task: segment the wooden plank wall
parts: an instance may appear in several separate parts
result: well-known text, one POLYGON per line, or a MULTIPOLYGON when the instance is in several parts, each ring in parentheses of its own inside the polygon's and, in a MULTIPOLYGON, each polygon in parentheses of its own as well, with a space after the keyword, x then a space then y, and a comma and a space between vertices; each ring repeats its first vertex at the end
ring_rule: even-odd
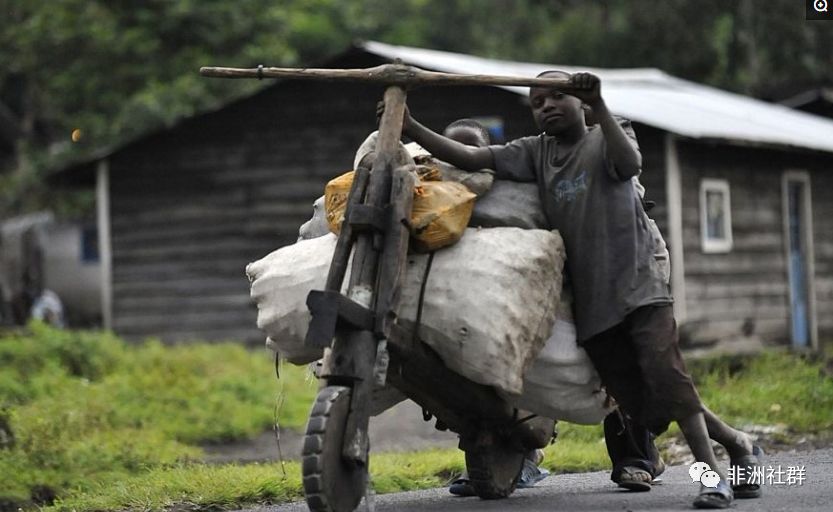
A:
POLYGON ((648 126, 635 123, 634 128, 639 143, 643 161, 643 170, 640 176, 640 180, 646 190, 646 199, 653 201, 657 204, 649 213, 650 218, 654 219, 665 239, 668 240, 668 213, 666 193, 665 154, 664 141, 665 132, 648 126))
MULTIPOLYGON (((381 88, 295 82, 283 84, 213 114, 192 119, 174 129, 143 140, 114 156, 111 165, 113 261, 114 327, 117 332, 131 338, 157 336, 168 341, 195 339, 215 340, 230 339, 261 343, 264 335, 255 328, 256 310, 250 303, 244 265, 296 240, 298 227, 311 216, 311 203, 322 193, 325 182, 351 167, 355 149, 375 126, 375 104, 381 96, 381 88)), ((527 108, 517 95, 497 89, 482 88, 417 90, 411 97, 411 108, 427 124, 437 130, 458 117, 496 115, 505 117, 507 133, 512 137, 529 133, 533 126, 527 108)))
POLYGON ((833 161, 829 158, 824 166, 814 168, 811 178, 815 259, 815 285, 819 338, 821 342, 833 342, 833 161))
POLYGON ((736 147, 681 140, 679 145, 683 184, 683 212, 687 300, 690 330, 694 337, 708 339, 741 337, 744 323, 765 341, 788 343, 789 293, 782 206, 782 177, 785 170, 804 169, 811 173, 815 222, 814 237, 816 241, 816 281, 820 320, 823 328, 830 332, 831 297, 830 290, 833 279, 833 232, 829 218, 833 213, 833 195, 823 192, 830 189, 833 166, 826 168, 833 160, 829 156, 810 153, 794 153, 769 149, 736 147), (699 195, 700 181, 705 178, 727 179, 730 185, 732 217, 733 247, 729 253, 705 254, 701 246, 699 195))

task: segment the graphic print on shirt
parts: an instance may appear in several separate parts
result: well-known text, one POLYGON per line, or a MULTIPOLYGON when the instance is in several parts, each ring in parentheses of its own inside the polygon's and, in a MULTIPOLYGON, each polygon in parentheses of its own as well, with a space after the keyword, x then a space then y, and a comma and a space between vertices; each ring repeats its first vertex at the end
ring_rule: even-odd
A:
POLYGON ((572 202, 581 194, 585 193, 588 187, 587 182, 586 171, 583 171, 579 176, 573 179, 563 179, 556 184, 552 193, 557 203, 564 201, 568 203, 572 202))

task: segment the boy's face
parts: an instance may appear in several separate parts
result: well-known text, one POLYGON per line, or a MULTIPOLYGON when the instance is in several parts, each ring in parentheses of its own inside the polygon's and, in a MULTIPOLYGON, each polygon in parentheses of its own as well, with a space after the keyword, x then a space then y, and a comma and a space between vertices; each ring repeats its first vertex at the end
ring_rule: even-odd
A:
POLYGON ((448 138, 466 145, 481 147, 486 147, 488 143, 479 131, 471 127, 463 126, 456 126, 446 129, 444 135, 448 138))
MULTIPOLYGON (((538 127, 550 135, 557 135, 573 128, 577 125, 584 126, 584 113, 581 107, 581 99, 563 93, 555 89, 532 87, 530 91, 530 105, 534 119, 538 127)), ((547 77, 570 76, 565 73, 554 72, 541 75, 547 77)))

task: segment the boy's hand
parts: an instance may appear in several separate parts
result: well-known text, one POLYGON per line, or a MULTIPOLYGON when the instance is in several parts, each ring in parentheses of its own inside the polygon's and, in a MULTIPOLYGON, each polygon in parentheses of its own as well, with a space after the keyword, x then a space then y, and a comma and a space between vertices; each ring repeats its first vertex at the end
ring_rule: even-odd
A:
MULTIPOLYGON (((412 118, 408 106, 404 105, 403 121, 402 130, 405 131, 409 126, 411 120, 412 118)), ((381 100, 377 103, 376 110, 376 120, 378 126, 385 109, 385 104, 383 100, 381 100)))
POLYGON ((570 85, 558 88, 565 93, 576 97, 591 107, 591 108, 598 104, 602 101, 601 92, 601 81, 596 75, 585 72, 581 72, 570 75, 570 85))

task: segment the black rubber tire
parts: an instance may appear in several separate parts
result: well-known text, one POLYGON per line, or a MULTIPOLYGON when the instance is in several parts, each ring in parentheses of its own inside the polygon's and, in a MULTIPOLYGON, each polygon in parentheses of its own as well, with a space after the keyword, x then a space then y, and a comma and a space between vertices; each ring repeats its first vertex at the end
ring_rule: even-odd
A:
POLYGON ((367 468, 345 463, 341 455, 346 420, 349 411, 351 388, 339 386, 329 386, 320 390, 311 411, 307 426, 302 455, 302 464, 303 486, 308 506, 311 512, 352 512, 359 504, 365 493, 368 479, 367 468))
POLYGON ((493 434, 491 443, 480 443, 465 452, 466 465, 469 478, 476 493, 480 498, 489 500, 506 498, 512 494, 516 488, 524 462, 525 453, 519 451, 499 436, 493 434))

